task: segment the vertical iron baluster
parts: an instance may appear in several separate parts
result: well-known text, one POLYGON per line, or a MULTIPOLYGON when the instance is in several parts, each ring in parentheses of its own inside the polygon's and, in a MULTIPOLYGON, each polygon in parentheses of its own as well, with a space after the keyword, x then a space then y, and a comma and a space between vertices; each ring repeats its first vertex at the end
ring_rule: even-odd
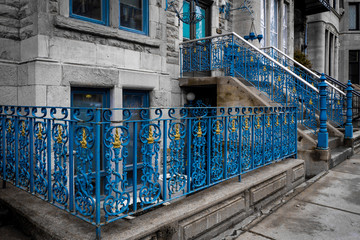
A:
POLYGON ((254 115, 251 115, 249 119, 251 119, 250 127, 251 131, 251 144, 250 142, 251 146, 251 170, 255 168, 254 165, 255 167, 254 160, 254 155, 255 141, 254 128, 255 130, 254 121, 254 115))
POLYGON ((272 112, 271 117, 271 121, 272 135, 271 133, 272 137, 272 144, 271 153, 272 151, 271 156, 272 156, 271 158, 271 162, 275 161, 274 160, 274 147, 275 149, 274 142, 274 115, 272 112))
POLYGON ((262 118, 261 132, 262 136, 262 166, 265 166, 265 147, 266 149, 265 142, 265 120, 266 122, 265 115, 265 110, 264 108, 263 115, 261 116, 262 118))
POLYGON ((279 156, 280 158, 278 160, 282 159, 284 153, 283 152, 283 147, 284 141, 283 143, 283 138, 284 132, 283 134, 284 124, 284 114, 285 114, 283 111, 282 115, 280 111, 280 147, 281 145, 280 150, 280 156, 279 156))
POLYGON ((29 153, 30 154, 29 158, 30 164, 30 193, 34 193, 34 156, 33 149, 34 145, 33 132, 33 119, 31 118, 29 118, 29 144, 30 148, 29 153))
POLYGON ((74 143, 74 135, 73 122, 69 121, 69 128, 68 126, 69 134, 69 195, 70 193, 69 200, 69 209, 72 213, 74 210, 74 173, 75 175, 74 168, 73 147, 74 143))
POLYGON ((167 199, 167 187, 166 189, 167 183, 167 120, 164 120, 163 123, 163 187, 163 201, 166 201, 167 199))
POLYGON ((192 127, 192 123, 191 119, 188 119, 187 122, 187 187, 188 193, 191 192, 191 137, 192 133, 191 131, 192 127))
MULTIPOLYGON (((207 144, 207 161, 206 165, 207 169, 207 185, 210 185, 212 181, 211 180, 211 167, 210 169, 211 161, 211 146, 212 148, 211 141, 211 136, 212 130, 211 132, 212 126, 212 118, 209 117, 208 120, 208 127, 207 144)), ((215 121, 218 119, 214 118, 215 121)))
POLYGON ((16 117, 13 119, 15 120, 15 124, 14 128, 15 132, 14 131, 15 137, 15 186, 19 187, 18 180, 19 182, 19 135, 18 137, 19 132, 19 128, 18 123, 19 119, 20 118, 16 117))
POLYGON ((100 190, 101 186, 100 175, 101 168, 100 164, 101 156, 100 146, 101 142, 100 140, 101 128, 101 114, 100 109, 96 109, 95 122, 95 174, 95 181, 96 207, 96 217, 95 221, 96 227, 96 236, 99 240, 101 236, 100 221, 100 216, 101 218, 100 211, 100 190))
POLYGON ((225 128, 224 134, 225 134, 224 138, 225 136, 224 147, 224 151, 223 155, 224 161, 224 172, 223 170, 224 174, 224 179, 228 178, 227 177, 227 163, 228 147, 228 121, 230 118, 226 116, 224 118, 225 123, 224 130, 225 128))
POLYGON ((5 143, 6 137, 5 138, 6 130, 6 119, 4 116, 2 119, 2 136, 2 142, 3 160, 2 165, 3 163, 3 169, 2 167, 3 173, 3 188, 5 188, 6 184, 6 153, 5 149, 6 147, 5 143))
POLYGON ((241 159, 242 153, 242 116, 239 116, 239 125, 238 123, 239 129, 239 178, 239 182, 241 181, 242 167, 242 157, 241 159))
POLYGON ((47 199, 50 202, 52 198, 52 189, 51 191, 52 186, 51 177, 52 177, 51 168, 51 153, 52 155, 51 148, 51 138, 52 140, 51 133, 51 121, 49 118, 46 123, 47 128, 46 129, 47 133, 46 131, 47 140, 46 138, 47 144, 47 166, 47 185, 48 183, 47 189, 48 187, 47 194, 48 194, 47 199))
MULTIPOLYGON (((139 123, 135 122, 132 124, 134 125, 133 130, 134 128, 133 139, 133 157, 134 155, 133 164, 133 211, 135 212, 137 209, 137 156, 137 140, 138 128, 138 124, 139 123)), ((122 170, 125 171, 125 170, 126 169, 122 170)))

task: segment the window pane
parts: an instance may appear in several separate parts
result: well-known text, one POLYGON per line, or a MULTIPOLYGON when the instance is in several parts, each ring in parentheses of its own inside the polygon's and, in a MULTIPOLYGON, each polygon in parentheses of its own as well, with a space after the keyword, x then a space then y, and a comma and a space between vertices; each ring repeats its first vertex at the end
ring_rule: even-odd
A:
POLYGON ((359 79, 359 51, 355 50, 356 51, 349 51, 349 79, 350 79, 352 83, 359 84, 360 80, 359 79))
POLYGON ((351 30, 355 30, 357 28, 356 19, 357 19, 356 14, 357 16, 356 9, 356 5, 349 5, 349 29, 351 30))
POLYGON ((349 51, 349 62, 358 62, 358 51, 349 51))
POLYGON ((264 47, 265 47, 266 37, 265 39, 266 29, 266 7, 265 9, 266 4, 265 0, 261 0, 261 21, 260 19, 261 27, 261 33, 263 36, 263 38, 261 42, 261 46, 264 47))
MULTIPOLYGON (((185 23, 183 23, 183 38, 190 39, 190 25, 185 23)), ((190 6, 190 4, 188 2, 184 1, 183 6, 183 13, 189 12, 190 6)))
POLYGON ((88 1, 80 0, 72 0, 72 13, 78 15, 98 20, 103 20, 102 13, 102 4, 103 0, 92 0, 88 1))
POLYGON ((285 53, 287 53, 288 39, 288 5, 286 4, 284 4, 283 13, 283 27, 282 31, 283 41, 283 48, 285 53))
POLYGON ((277 18, 278 12, 278 1, 276 0, 271 0, 270 15, 270 30, 271 32, 270 45, 273 46, 277 47, 278 46, 277 41, 278 25, 277 21, 278 17, 277 18))
MULTIPOLYGON (((206 36, 205 31, 206 30, 205 25, 205 17, 204 19, 196 24, 196 37, 197 39, 202 38, 204 38, 206 36)), ((205 15, 205 10, 197 6, 196 7, 196 12, 203 15, 204 17, 205 15)))
POLYGON ((121 0, 120 3, 120 24, 121 26, 141 31, 143 31, 143 8, 142 4, 143 0, 121 0))

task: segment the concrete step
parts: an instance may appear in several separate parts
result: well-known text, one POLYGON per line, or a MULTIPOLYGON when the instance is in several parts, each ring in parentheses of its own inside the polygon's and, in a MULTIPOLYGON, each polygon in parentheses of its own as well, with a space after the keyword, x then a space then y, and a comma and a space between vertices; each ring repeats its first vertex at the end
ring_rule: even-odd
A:
POLYGON ((342 146, 331 150, 331 152, 330 169, 336 166, 351 156, 352 156, 353 152, 352 148, 350 147, 346 147, 342 146))
POLYGON ((329 137, 329 142, 328 142, 330 150, 331 149, 336 149, 337 147, 342 145, 341 138, 337 137, 329 137))
POLYGON ((354 143, 354 153, 356 153, 360 152, 360 131, 356 131, 353 133, 354 143))

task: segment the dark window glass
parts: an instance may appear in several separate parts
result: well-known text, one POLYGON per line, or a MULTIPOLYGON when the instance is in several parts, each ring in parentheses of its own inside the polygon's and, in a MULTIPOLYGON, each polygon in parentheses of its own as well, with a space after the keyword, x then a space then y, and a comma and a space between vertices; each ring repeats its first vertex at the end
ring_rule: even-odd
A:
POLYGON ((356 4, 349 4, 349 30, 359 30, 359 3, 354 3, 356 4))
POLYGON ((72 13, 81 16, 93 19, 102 21, 103 19, 102 13, 103 3, 104 0, 72 0, 72 13))
POLYGON ((353 84, 359 84, 360 82, 359 78, 360 76, 360 72, 359 74, 360 69, 359 64, 360 66, 359 57, 360 51, 358 50, 350 50, 349 53, 349 78, 353 84))
POLYGON ((143 31, 143 0, 120 0, 120 26, 137 30, 142 31, 143 31))

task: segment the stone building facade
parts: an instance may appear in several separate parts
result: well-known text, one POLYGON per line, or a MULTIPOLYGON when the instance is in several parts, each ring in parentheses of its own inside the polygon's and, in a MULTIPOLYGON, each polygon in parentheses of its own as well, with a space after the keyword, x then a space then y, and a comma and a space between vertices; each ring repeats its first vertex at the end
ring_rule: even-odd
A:
MULTIPOLYGON (((98 5, 89 6, 79 0, 47 0, 43 1, 21 0, 1 0, 0 5, 0 83, 0 104, 12 105, 79 106, 79 101, 88 101, 91 106, 101 104, 106 107, 141 106, 161 107, 166 106, 183 106, 185 100, 178 83, 180 74, 179 59, 179 43, 188 38, 185 32, 189 28, 179 21, 172 9, 165 10, 167 0, 140 0, 136 1, 122 0, 97 0, 98 5), (142 16, 135 8, 142 8, 142 16), (129 99, 130 103, 122 103, 129 99)), ((294 33, 293 28, 293 0, 248 1, 253 11, 253 16, 244 11, 238 10, 231 11, 229 20, 219 12, 220 1, 199 0, 199 6, 205 14, 204 25, 201 36, 214 36, 220 31, 224 33, 235 31, 243 36, 249 32, 252 16, 257 31, 266 37, 259 46, 266 46, 273 44, 292 55, 294 33)), ((234 8, 240 8, 244 1, 227 1, 234 8)), ((179 9, 185 4, 181 0, 177 3, 179 9)))

